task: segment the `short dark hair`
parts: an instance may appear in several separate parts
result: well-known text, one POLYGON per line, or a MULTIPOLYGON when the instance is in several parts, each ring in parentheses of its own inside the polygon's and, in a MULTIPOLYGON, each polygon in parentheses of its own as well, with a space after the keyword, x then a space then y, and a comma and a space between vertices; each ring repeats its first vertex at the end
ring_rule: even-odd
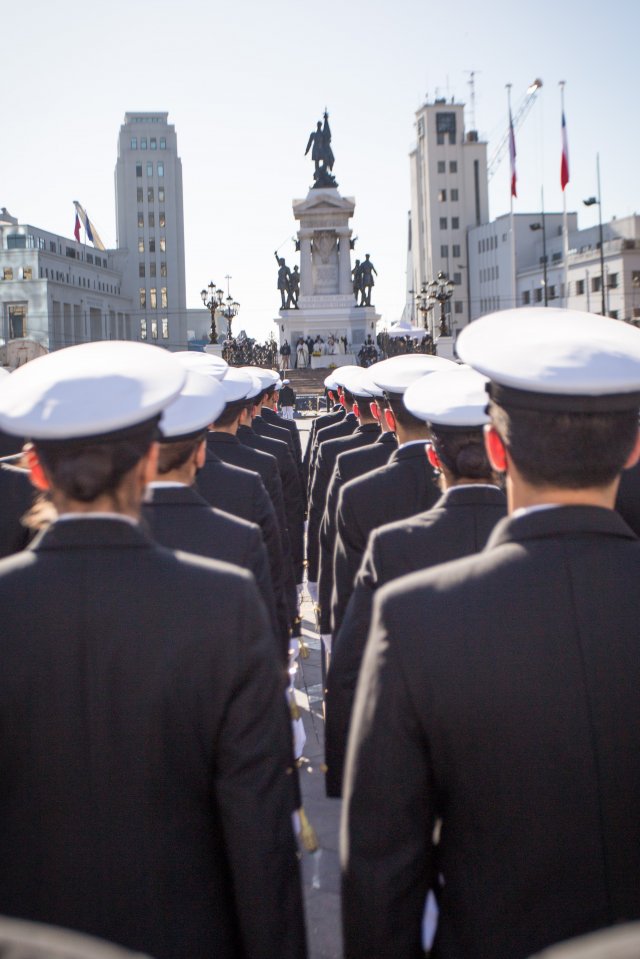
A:
POLYGON ((492 477, 492 469, 487 456, 484 443, 484 436, 482 428, 470 428, 440 429, 435 425, 430 428, 433 447, 444 467, 457 479, 487 479, 492 477))
POLYGON ((608 486, 621 472, 638 436, 638 410, 593 413, 585 412, 546 412, 502 407, 491 401, 489 408, 492 422, 504 441, 516 467, 526 481, 535 486, 555 486, 571 489, 608 486))
POLYGON ((403 394, 398 393, 386 392, 385 394, 387 406, 393 413, 397 423, 409 430, 415 430, 420 429, 424 430, 426 436, 427 427, 425 421, 413 415, 405 406, 403 400, 403 394))
POLYGON ((227 427, 233 424, 238 418, 243 410, 247 408, 252 408, 254 404, 253 400, 249 401, 244 399, 227 403, 224 409, 220 415, 215 421, 214 426, 221 428, 227 427))
POLYGON ((182 440, 162 442, 159 449, 158 466, 158 475, 164 475, 181 467, 186 463, 206 437, 206 431, 203 431, 197 435, 182 440))

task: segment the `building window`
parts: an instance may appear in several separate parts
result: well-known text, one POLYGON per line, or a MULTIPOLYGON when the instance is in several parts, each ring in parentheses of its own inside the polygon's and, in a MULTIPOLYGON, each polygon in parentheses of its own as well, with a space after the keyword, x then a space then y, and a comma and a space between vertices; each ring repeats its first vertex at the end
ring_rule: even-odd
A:
POLYGON ((463 311, 463 302, 459 300, 455 300, 454 303, 454 312, 457 314, 461 314, 463 311))
POLYGON ((142 205, 143 201, 143 188, 138 186, 137 191, 137 203, 142 205))
POLYGON ((451 201, 456 203, 459 199, 459 193, 458 189, 451 189, 451 201))
POLYGON ((146 173, 147 177, 152 177, 153 175, 153 163, 150 161, 148 161, 146 167, 146 173))
POLYGON ((591 283, 591 292, 599 292, 601 289, 601 276, 597 276, 592 278, 591 283))
POLYGON ((462 281, 461 273, 456 271, 453 275, 453 283, 456 285, 460 285, 462 281))
POLYGON ((612 289, 618 287, 618 273, 612 273, 608 275, 607 284, 608 288, 612 289))
POLYGON ((631 280, 633 288, 640 288, 640 270, 634 270, 631 274, 631 280))
POLYGON ((446 230, 448 225, 448 222, 446 217, 441 217, 439 221, 439 228, 442 230, 446 230))
POLYGON ((146 318, 140 318, 140 340, 147 340, 147 323, 146 318))
POLYGON ((154 201, 154 188, 152 187, 148 187, 147 192, 147 199, 148 203, 153 203, 154 201))
POLYGON ((146 306, 146 291, 144 288, 140 288, 139 293, 140 308, 145 308, 146 306))
POLYGON ((156 265, 155 261, 152 261, 149 266, 149 276, 153 278, 157 277, 156 276, 156 265))
POLYGON ((8 305, 9 339, 25 338, 27 334, 27 326, 26 322, 27 316, 27 309, 26 305, 8 305))
POLYGON ((523 305, 529 305, 531 301, 530 292, 530 291, 526 290, 528 291, 524 291, 522 295, 522 299, 523 305))
POLYGON ((24 267, 23 270, 23 280, 31 280, 32 278, 32 268, 30 267, 24 267))
POLYGON ((459 229, 459 217, 452 217, 451 225, 453 230, 455 230, 459 229))
POLYGON ((444 137, 444 133, 437 133, 437 145, 444 145, 445 140, 444 137))
POLYGON ((150 149, 153 151, 157 149, 157 139, 155 138, 151 138, 150 141, 150 149))
POLYGON ((452 173, 457 173, 457 161, 450 161, 449 166, 449 172, 452 173))
POLYGON ((150 236, 149 241, 149 252, 151 253, 155 253, 155 238, 150 236))
POLYGON ((137 162, 136 167, 136 177, 142 177, 142 164, 137 162))
POLYGON ((161 319, 161 331, 163 339, 169 339, 169 329, 168 318, 165 317, 161 319))
POLYGON ((136 137, 132 137, 130 143, 130 147, 133 151, 137 149, 137 139, 136 137))
POLYGON ((556 289, 555 285, 550 285, 548 289, 548 299, 554 299, 556 296, 556 289))
POLYGON ((445 202, 447 198, 447 193, 446 189, 442 189, 438 191, 438 198, 439 202, 445 202))
POLYGON ((143 229, 144 227, 144 215, 142 211, 138 211, 138 229, 143 229))
POLYGON ((576 295, 584 295, 585 289, 585 281, 582 279, 576 281, 576 295))
POLYGON ((139 236, 138 241, 138 252, 140 253, 144 253, 145 251, 145 246, 144 237, 139 236))
POLYGON ((158 177, 164 177, 164 163, 162 162, 158 162, 157 165, 157 173, 158 177))
POLYGON ((150 294, 150 308, 155 309, 157 308, 157 293, 156 288, 151 288, 149 292, 150 294))
POLYGON ((460 245, 456 244, 452 244, 452 253, 453 257, 460 257, 461 255, 461 249, 460 245))
POLYGON ((158 335, 158 323, 156 319, 151 319, 151 338, 157 341, 158 335))
POLYGON ((149 228, 154 228, 155 230, 155 216, 154 212, 149 212, 148 217, 148 224, 149 228))
POLYGON ((165 201, 165 189, 163 186, 159 186, 158 189, 158 199, 160 203, 164 203, 165 201))
POLYGON ((147 139, 145 138, 141 138, 140 142, 140 146, 142 150, 146 150, 147 148, 147 139))
POLYGON ((159 213, 159 227, 161 228, 165 228, 166 224, 166 222, 165 211, 161 210, 159 213))
POLYGON ((542 302, 542 289, 537 287, 534 291, 534 298, 536 303, 542 302))
POLYGON ((160 248, 160 252, 166 252, 166 238, 164 237, 160 237, 160 242, 159 240, 160 248))
POLYGON ((3 280, 13 280, 13 269, 9 267, 5 267, 3 270, 3 280))
POLYGON ((160 276, 162 277, 166 277, 167 275, 167 265, 165 261, 161 261, 160 268, 160 276))
POLYGON ((446 165, 445 161, 438 161, 437 164, 437 170, 438 174, 444 174, 446 171, 446 165))
POLYGON ((166 309, 168 305, 167 296, 167 288, 162 286, 161 291, 161 308, 166 309))
POLYGON ((440 250, 440 255, 443 259, 448 257, 448 245, 441 245, 440 250))
POLYGON ((139 277, 144 279, 145 275, 145 265, 144 261, 140 261, 139 264, 139 277))
POLYGON ((161 136, 159 143, 161 151, 162 150, 166 149, 166 138, 162 137, 161 136))

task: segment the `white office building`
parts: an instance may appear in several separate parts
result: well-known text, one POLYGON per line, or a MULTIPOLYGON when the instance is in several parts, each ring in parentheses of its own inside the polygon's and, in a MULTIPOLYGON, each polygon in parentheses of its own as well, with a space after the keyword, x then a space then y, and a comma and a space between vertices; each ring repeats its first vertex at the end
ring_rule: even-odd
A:
POLYGON ((434 280, 440 271, 446 273, 455 286, 450 308, 452 320, 459 328, 469 322, 470 316, 467 287, 468 254, 466 241, 468 229, 489 222, 487 163, 487 143, 479 141, 476 130, 464 131, 464 104, 437 99, 423 104, 416 114, 417 143, 410 155, 411 185, 410 235, 411 269, 408 296, 415 297, 424 283, 434 280))
POLYGON ((173 349, 184 349, 187 339, 183 197, 181 160, 178 155, 175 127, 168 123, 168 113, 127 112, 118 138, 118 155, 115 173, 117 245, 126 255, 123 268, 122 287, 133 299, 139 338, 173 349))
POLYGON ((119 251, 97 251, 75 241, 20 222, 3 207, 0 216, 0 346, 17 339, 31 340, 47 351, 90 340, 137 338, 132 322, 130 298, 124 294, 122 287, 122 258, 119 251))

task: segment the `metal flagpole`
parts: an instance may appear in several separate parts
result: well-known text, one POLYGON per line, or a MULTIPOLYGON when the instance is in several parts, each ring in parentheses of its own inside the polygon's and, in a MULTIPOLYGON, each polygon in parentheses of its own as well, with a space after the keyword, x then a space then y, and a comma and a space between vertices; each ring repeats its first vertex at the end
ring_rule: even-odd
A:
MULTIPOLYGON (((564 266, 563 289, 564 293, 563 298, 563 302, 566 309, 568 306, 569 296, 568 263, 569 245, 567 207, 566 198, 566 183, 562 190, 563 202, 563 262, 564 266)), ((566 132, 564 108, 564 93, 565 81, 560 81, 561 97, 562 135, 562 148, 564 157, 566 138, 566 132)))
POLYGON ((515 143, 513 125, 511 111, 511 91, 512 83, 506 84, 508 103, 510 134, 510 152, 511 168, 510 191, 510 225, 511 247, 511 266, 512 298, 512 306, 517 308, 516 265, 515 235, 514 228, 514 217, 513 202, 514 196, 513 181, 515 170, 515 143))

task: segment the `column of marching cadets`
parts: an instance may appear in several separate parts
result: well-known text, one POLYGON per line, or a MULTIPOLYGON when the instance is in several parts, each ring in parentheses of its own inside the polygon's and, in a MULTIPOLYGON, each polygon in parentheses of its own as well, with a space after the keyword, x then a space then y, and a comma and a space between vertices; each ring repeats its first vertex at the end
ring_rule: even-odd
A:
POLYGON ((528 309, 487 316, 460 333, 457 363, 429 355, 397 356, 363 368, 339 367, 324 381, 331 410, 314 419, 303 459, 297 423, 278 414, 279 372, 252 367, 233 369, 215 356, 128 343, 89 343, 54 352, 0 377, 0 800, 0 914, 83 931, 162 959, 306 957, 298 846, 313 850, 318 843, 302 804, 296 764, 305 740, 293 686, 296 656, 307 655, 299 607, 305 588, 312 599, 321 639, 327 797, 341 798, 342 927, 345 959, 526 959, 557 942, 640 918, 640 602, 637 597, 640 514, 640 331, 610 319, 560 310, 528 309))

